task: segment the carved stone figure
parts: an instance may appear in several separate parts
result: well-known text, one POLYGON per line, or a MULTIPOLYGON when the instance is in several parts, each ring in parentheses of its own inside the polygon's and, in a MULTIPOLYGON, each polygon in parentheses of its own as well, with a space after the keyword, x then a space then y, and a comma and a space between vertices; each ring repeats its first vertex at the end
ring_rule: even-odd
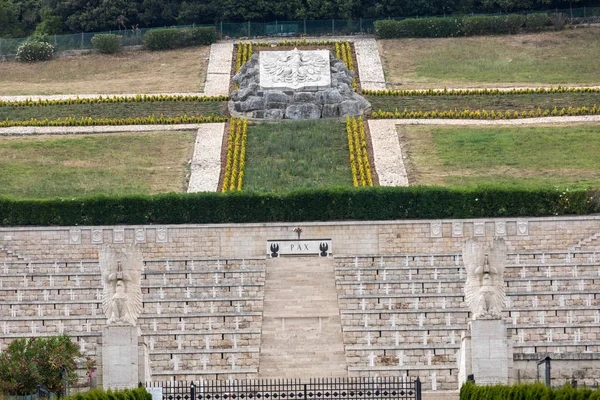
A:
POLYGON ((278 87, 272 84, 282 83, 291 88, 301 88, 306 84, 312 82, 318 82, 324 79, 326 84, 330 84, 329 71, 329 54, 325 51, 300 51, 296 48, 288 52, 265 52, 262 57, 260 65, 261 71, 261 86, 266 87, 278 87))
POLYGON ((465 300, 471 312, 473 320, 484 319, 502 319, 502 310, 505 300, 505 287, 503 278, 503 274, 506 263, 506 244, 504 240, 500 238, 496 238, 487 252, 483 245, 476 242, 472 239, 467 240, 464 245, 463 252, 463 258, 467 276, 465 287, 465 300))
POLYGON ((141 252, 137 249, 133 247, 121 250, 116 250, 106 246, 99 250, 100 267, 102 272, 103 293, 102 302, 103 311, 107 319, 107 325, 114 324, 136 325, 137 320, 142 308, 142 295, 140 283, 143 260, 141 252))

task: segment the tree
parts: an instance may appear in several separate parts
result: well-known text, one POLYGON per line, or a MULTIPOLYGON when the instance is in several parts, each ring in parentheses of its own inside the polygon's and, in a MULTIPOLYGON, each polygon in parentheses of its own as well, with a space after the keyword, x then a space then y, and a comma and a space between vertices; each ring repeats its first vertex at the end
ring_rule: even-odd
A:
POLYGON ((32 394, 36 391, 37 385, 43 384, 54 392, 63 392, 62 370, 66 371, 69 382, 74 383, 78 377, 75 373, 76 358, 81 356, 78 346, 72 342, 70 337, 65 335, 42 338, 18 338, 11 342, 7 349, 0 354, 0 393, 12 395, 27 395, 32 394))

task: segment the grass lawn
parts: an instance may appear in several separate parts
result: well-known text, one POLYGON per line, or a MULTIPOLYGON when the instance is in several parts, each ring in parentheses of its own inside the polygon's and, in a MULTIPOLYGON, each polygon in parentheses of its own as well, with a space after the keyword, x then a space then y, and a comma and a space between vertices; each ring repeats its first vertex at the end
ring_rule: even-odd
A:
POLYGON ((58 196, 71 197, 98 194, 145 194, 167 192, 184 192, 187 188, 188 162, 191 158, 195 137, 194 132, 153 132, 149 133, 127 133, 92 135, 11 137, 0 137, 0 195, 7 195, 19 198, 42 198, 58 196))
POLYGON ((333 186, 352 186, 352 177, 349 162, 349 153, 344 123, 337 121, 305 121, 274 124, 251 125, 248 130, 244 190, 253 191, 287 191, 300 188, 317 188, 333 186))
POLYGON ((471 87, 535 86, 552 84, 573 85, 600 85, 600 75, 595 60, 600 59, 600 26, 554 32, 548 32, 517 35, 430 39, 395 39, 378 41, 388 87, 414 88, 471 87))
POLYGON ((191 116, 208 115, 212 114, 224 116, 228 116, 227 102, 210 101, 204 102, 187 101, 177 102, 147 102, 83 104, 40 106, 12 107, 0 107, 0 120, 8 119, 13 120, 27 120, 32 118, 41 119, 51 119, 71 117, 113 118, 142 117, 151 115, 178 116, 185 114, 191 116))
POLYGON ((407 166, 410 185, 471 186, 485 184, 557 186, 562 188, 587 187, 600 187, 600 125, 584 125, 520 127, 503 127, 489 126, 479 127, 455 126, 451 127, 433 126, 399 126, 398 131, 408 155, 407 166))
POLYGON ((197 92, 203 90, 208 62, 210 46, 152 52, 146 51, 124 52, 117 55, 104 55, 98 54, 69 57, 59 57, 49 61, 37 63, 4 62, 0 63, 0 95, 38 95, 69 94, 148 93, 197 92))
POLYGON ((442 111, 455 109, 462 110, 466 109, 475 110, 516 111, 526 111, 535 110, 539 107, 543 110, 556 108, 580 107, 584 106, 591 108, 595 104, 600 105, 600 93, 557 93, 553 94, 525 94, 519 95, 445 96, 364 96, 372 104, 373 110, 394 111, 397 107, 401 113, 405 108, 409 111, 432 111, 436 109, 442 111))

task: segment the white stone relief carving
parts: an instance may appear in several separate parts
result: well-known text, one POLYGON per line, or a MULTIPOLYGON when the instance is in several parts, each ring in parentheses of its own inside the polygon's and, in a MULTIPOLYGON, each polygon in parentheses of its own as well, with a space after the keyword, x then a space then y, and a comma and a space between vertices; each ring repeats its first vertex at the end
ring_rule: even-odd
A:
POLYGON ((135 231, 135 242, 138 243, 142 243, 146 242, 146 232, 144 228, 136 228, 135 231))
POLYGON ((517 236, 529 236, 528 221, 517 221, 517 236))
POLYGON ((463 235, 463 229, 464 227, 462 222, 453 222, 452 225, 452 236, 455 237, 462 237, 463 235))
POLYGON ((507 234, 506 221, 496 221, 495 224, 495 236, 506 236, 507 234))
POLYGON ((167 243, 168 241, 168 233, 167 228, 163 227, 160 227, 156 229, 156 242, 159 243, 167 243))
POLYGON ((113 231, 113 243, 124 243, 125 235, 124 228, 114 228, 113 231))
POLYGON ((102 229, 92 229, 91 236, 91 240, 92 244, 102 244, 103 242, 103 233, 102 229))
POLYGON ((331 86, 331 76, 330 69, 329 50, 318 50, 302 51, 295 49, 291 51, 264 51, 260 53, 259 61, 260 81, 261 88, 275 88, 295 90, 299 89, 314 90, 331 86))
POLYGON ((507 256, 507 248, 504 239, 496 238, 487 252, 483 244, 478 243, 471 238, 466 241, 463 248, 463 258, 467 276, 465 287, 465 301, 470 309, 473 320, 482 319, 502 319, 502 310, 505 304, 505 286, 503 277, 507 256))
POLYGON ((75 229, 70 229, 69 234, 69 244, 73 245, 76 244, 81 244, 81 229, 77 228, 75 229))
POLYGON ((440 221, 430 222, 430 237, 433 238, 441 238, 442 236, 442 222, 440 221))
POLYGON ((103 293, 102 296, 102 305, 103 311, 107 319, 107 324, 117 324, 136 325, 138 317, 142 309, 141 274, 143 262, 142 254, 139 249, 132 247, 120 250, 115 250, 108 246, 103 246, 99 252, 99 261, 102 274, 103 293))
POLYGON ((485 236, 485 222, 474 222, 473 231, 474 236, 485 236))

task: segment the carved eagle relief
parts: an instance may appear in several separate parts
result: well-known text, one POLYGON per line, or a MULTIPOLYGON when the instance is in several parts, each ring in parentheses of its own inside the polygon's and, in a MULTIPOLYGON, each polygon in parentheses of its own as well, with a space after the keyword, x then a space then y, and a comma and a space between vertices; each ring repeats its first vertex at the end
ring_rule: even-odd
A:
POLYGON ((102 276, 103 289, 102 306, 103 311, 107 319, 107 324, 117 324, 136 325, 138 317, 142 309, 141 274, 143 263, 142 255, 138 248, 132 247, 120 250, 115 250, 108 246, 103 246, 99 252, 99 259, 102 276))
POLYGON ((487 252, 483 245, 476 242, 472 239, 466 240, 463 250, 463 260, 467 275, 464 291, 465 295, 465 300, 471 312, 473 320, 480 319, 501 319, 505 298, 505 287, 503 275, 506 264, 506 255, 507 249, 505 241, 497 237, 487 252))
POLYGON ((273 82, 280 83, 284 82, 294 84, 308 82, 315 82, 320 80, 322 74, 324 74, 329 66, 328 60, 324 59, 321 55, 308 52, 299 51, 296 47, 293 51, 283 52, 279 57, 269 60, 265 60, 263 67, 268 74, 272 77, 273 82))

